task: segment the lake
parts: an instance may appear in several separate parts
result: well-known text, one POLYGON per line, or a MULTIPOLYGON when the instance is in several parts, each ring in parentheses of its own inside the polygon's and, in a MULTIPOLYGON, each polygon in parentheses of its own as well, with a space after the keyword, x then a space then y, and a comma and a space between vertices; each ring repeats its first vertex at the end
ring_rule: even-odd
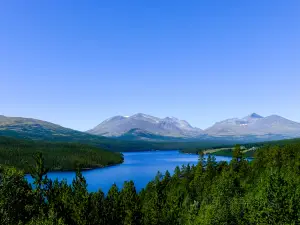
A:
MULTIPOLYGON (((176 166, 196 164, 198 160, 198 155, 192 154, 184 154, 177 151, 150 151, 148 152, 135 152, 123 153, 124 157, 124 163, 109 167, 83 171, 83 174, 87 182, 89 191, 94 192, 101 188, 104 193, 107 193, 112 184, 115 182, 120 189, 125 181, 133 180, 138 191, 145 187, 149 181, 153 180, 158 171, 164 173, 168 170, 172 175, 176 166)), ((48 172, 48 177, 53 180, 57 178, 60 180, 66 179, 70 185, 75 176, 75 172, 48 172)), ((229 162, 232 158, 228 157, 216 156, 216 161, 225 161, 229 162)), ((25 177, 32 183, 32 178, 29 175, 25 177)))

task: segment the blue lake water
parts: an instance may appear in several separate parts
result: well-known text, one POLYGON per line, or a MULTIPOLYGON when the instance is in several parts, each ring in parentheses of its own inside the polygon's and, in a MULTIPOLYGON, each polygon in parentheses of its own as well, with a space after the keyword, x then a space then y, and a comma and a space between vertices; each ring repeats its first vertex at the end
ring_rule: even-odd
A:
MULTIPOLYGON (((101 188, 104 193, 107 193, 112 184, 115 182, 120 189, 125 181, 133 180, 138 191, 145 187, 149 181, 153 180, 158 171, 164 173, 168 170, 172 175, 176 166, 196 164, 198 160, 198 156, 193 154, 183 154, 178 151, 151 151, 147 152, 136 152, 124 153, 124 163, 119 165, 103 168, 84 171, 83 174, 87 182, 89 191, 93 192, 101 188)), ((70 185, 75 176, 75 172, 50 172, 47 176, 51 179, 56 179, 61 180, 66 179, 70 185)), ((229 162, 232 158, 228 157, 216 156, 216 161, 225 161, 229 162)), ((32 178, 27 175, 28 182, 32 182, 32 178)))

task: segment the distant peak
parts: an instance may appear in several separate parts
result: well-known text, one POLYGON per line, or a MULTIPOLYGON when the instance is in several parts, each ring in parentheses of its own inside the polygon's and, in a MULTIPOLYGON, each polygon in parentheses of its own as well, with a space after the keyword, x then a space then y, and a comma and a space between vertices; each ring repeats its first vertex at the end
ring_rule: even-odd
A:
POLYGON ((149 116, 143 113, 137 113, 132 116, 133 117, 142 117, 149 116))
POLYGON ((119 116, 115 116, 107 119, 103 121, 103 123, 106 122, 116 120, 120 120, 126 118, 124 116, 118 115, 119 116))
POLYGON ((249 117, 254 118, 264 118, 256 113, 253 113, 249 115, 249 117))
POLYGON ((284 118, 280 116, 275 114, 271 114, 273 115, 268 116, 268 118, 284 118))

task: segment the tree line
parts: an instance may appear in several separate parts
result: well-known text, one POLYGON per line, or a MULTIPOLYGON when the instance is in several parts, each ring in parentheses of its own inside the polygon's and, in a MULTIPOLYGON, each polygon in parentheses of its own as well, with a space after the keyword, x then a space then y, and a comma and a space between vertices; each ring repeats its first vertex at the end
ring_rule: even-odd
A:
POLYGON ((168 225, 192 225, 201 224, 205 225, 224 224, 300 224, 300 144, 291 144, 282 146, 266 146, 256 151, 254 159, 250 161, 245 158, 240 147, 236 146, 233 153, 231 162, 216 162, 215 157, 210 155, 206 157, 200 153, 197 165, 189 165, 175 168, 172 176, 168 171, 164 174, 158 172, 156 177, 138 194, 132 181, 125 182, 123 188, 119 189, 116 185, 112 186, 106 195, 101 191, 88 193, 86 181, 78 169, 72 184, 68 185, 65 181, 51 180, 47 178, 45 164, 42 155, 35 155, 35 166, 30 169, 34 182, 34 188, 25 180, 22 172, 14 168, 2 168, 0 180, 0 224, 7 225, 23 224, 30 225, 138 225, 155 225, 159 224, 168 225))
POLYGON ((61 143, 38 141, 26 140, 3 137, 0 136, 0 165, 8 167, 12 166, 29 173, 28 167, 35 164, 34 158, 32 156, 38 152, 42 153, 43 157, 45 158, 44 163, 49 170, 74 170, 78 167, 85 168, 96 168, 121 163, 123 162, 123 158, 122 154, 107 151, 93 146, 76 143, 61 143))

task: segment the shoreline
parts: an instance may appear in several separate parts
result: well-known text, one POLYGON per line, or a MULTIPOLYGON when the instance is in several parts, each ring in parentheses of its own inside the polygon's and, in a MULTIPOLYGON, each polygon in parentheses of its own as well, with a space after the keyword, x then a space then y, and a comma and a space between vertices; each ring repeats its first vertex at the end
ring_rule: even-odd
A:
MULTIPOLYGON (((124 163, 124 159, 122 162, 114 164, 110 164, 105 166, 98 166, 86 168, 81 168, 80 171, 88 171, 98 169, 102 169, 106 168, 120 165, 124 163)), ((76 169, 49 169, 48 173, 59 172, 76 172, 76 169)), ((24 172, 24 175, 30 175, 30 173, 22 169, 17 169, 24 172)), ((14 167, 12 166, 5 166, 8 167, 14 167)), ((0 165, 0 166, 4 166, 2 165, 0 165)))

